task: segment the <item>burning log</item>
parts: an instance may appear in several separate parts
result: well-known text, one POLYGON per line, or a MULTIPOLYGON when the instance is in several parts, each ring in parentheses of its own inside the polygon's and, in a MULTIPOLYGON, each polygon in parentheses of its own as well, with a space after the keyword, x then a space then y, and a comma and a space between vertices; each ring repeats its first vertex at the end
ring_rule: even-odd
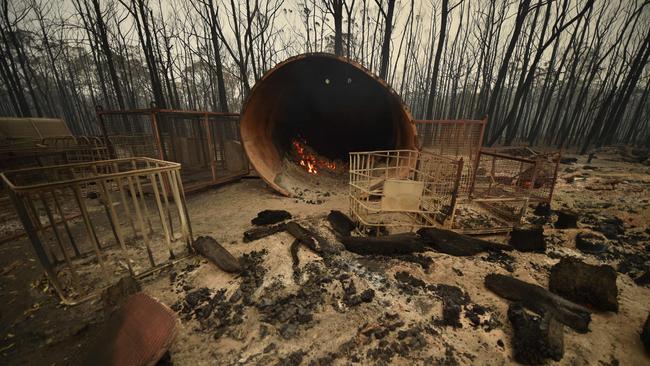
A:
POLYGON ((499 274, 488 274, 485 278, 485 286, 494 293, 509 300, 514 301, 521 302, 523 306, 541 315, 550 312, 557 320, 581 333, 587 333, 590 320, 590 311, 586 308, 563 298, 537 285, 531 284, 512 277, 499 274))

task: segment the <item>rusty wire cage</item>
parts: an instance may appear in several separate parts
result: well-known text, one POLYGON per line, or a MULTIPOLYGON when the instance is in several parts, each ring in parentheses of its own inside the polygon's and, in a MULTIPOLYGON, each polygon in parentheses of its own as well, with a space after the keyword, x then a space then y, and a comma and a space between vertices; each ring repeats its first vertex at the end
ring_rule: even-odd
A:
POLYGON ((487 123, 487 119, 480 120, 462 119, 460 120, 414 120, 417 131, 421 149, 442 156, 457 158, 463 158, 464 166, 461 176, 459 194, 464 197, 468 197, 472 176, 479 151, 481 147, 485 128, 487 123))
POLYGON ((390 228, 397 230, 413 230, 418 228, 444 225, 453 218, 463 164, 463 159, 450 158, 424 151, 404 150, 388 150, 386 151, 360 152, 350 152, 350 176, 349 191, 351 216, 358 224, 359 229, 363 232, 373 232, 378 234, 383 229, 390 228))
POLYGON ((29 168, 6 171, 0 174, 3 182, 8 188, 8 193, 35 252, 53 288, 65 304, 74 304, 96 295, 124 274, 140 277, 145 276, 189 253, 192 233, 184 196, 179 164, 148 158, 129 158, 29 168))
POLYGON ((155 109, 150 109, 119 111, 106 111, 98 110, 97 114, 105 139, 114 155, 119 158, 143 156, 182 163, 181 175, 187 191, 197 190, 208 186, 238 179, 249 172, 247 159, 241 141, 239 129, 239 115, 213 112, 155 109))
POLYGON ((512 227, 520 223, 527 210, 529 203, 536 202, 550 203, 555 184, 560 156, 560 152, 539 153, 527 148, 483 148, 478 153, 477 160, 469 190, 469 199, 461 200, 458 205, 458 211, 452 228, 465 233, 474 234, 494 233, 511 231, 512 227))
POLYGON ((521 164, 527 164, 529 170, 521 174, 521 181, 525 184, 529 186, 529 201, 536 203, 545 203, 550 204, 553 194, 556 182, 561 156, 561 150, 544 150, 536 148, 524 147, 501 147, 497 148, 482 148, 483 153, 490 153, 494 155, 508 156, 515 159, 519 159, 521 164), (534 172, 535 180, 531 179, 534 172), (529 166, 534 165, 533 169, 529 166))
MULTIPOLYGON (((50 136, 41 139, 32 141, 28 144, 12 145, 0 147, 0 171, 20 169, 24 168, 66 164, 70 163, 103 160, 109 158, 108 150, 101 138, 90 136, 50 136)), ((4 186, 0 190, 0 244, 19 237, 25 234, 4 186)))

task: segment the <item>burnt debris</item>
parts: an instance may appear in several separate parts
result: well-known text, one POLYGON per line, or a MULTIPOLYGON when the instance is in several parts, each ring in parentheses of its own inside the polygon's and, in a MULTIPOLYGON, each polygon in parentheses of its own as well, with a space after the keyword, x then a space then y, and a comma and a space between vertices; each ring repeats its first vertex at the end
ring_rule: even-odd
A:
POLYGON ((224 271, 232 273, 239 273, 242 269, 238 259, 231 254, 213 238, 209 236, 200 236, 194 241, 193 246, 195 250, 224 271))
POLYGON ((610 265, 602 265, 598 266, 587 264, 575 258, 563 258, 555 265, 551 269, 549 284, 549 290, 567 299, 575 302, 587 305, 598 310, 618 312, 618 292, 616 284, 617 273, 610 265))
POLYGON ((508 318, 512 325, 514 333, 512 337, 514 358, 518 363, 533 365, 544 364, 547 359, 552 359, 556 361, 561 361, 564 353, 564 342, 563 325, 554 319, 553 315, 547 312, 540 316, 535 316, 528 313, 520 303, 512 303, 508 309, 508 318))
POLYGON ((327 219, 335 233, 342 237, 349 236, 356 226, 352 220, 346 215, 342 212, 337 210, 333 210, 328 214, 327 219))
POLYGON ((292 215, 288 211, 282 210, 264 210, 259 212, 255 218, 251 220, 251 224, 258 226, 275 224, 292 218, 292 215))

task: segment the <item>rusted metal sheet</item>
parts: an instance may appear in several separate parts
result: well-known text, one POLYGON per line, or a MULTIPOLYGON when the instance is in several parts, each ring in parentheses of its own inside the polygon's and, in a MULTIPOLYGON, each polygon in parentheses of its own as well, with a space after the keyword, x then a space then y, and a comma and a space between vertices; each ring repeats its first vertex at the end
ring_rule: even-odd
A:
POLYGON ((397 94, 382 80, 357 63, 342 57, 323 53, 308 53, 289 58, 268 71, 254 86, 243 108, 240 120, 241 134, 245 150, 251 163, 262 178, 275 190, 285 195, 291 194, 275 181, 281 171, 283 162, 292 139, 303 138, 319 154, 331 159, 346 161, 348 152, 395 149, 418 149, 417 132, 410 113, 397 94))

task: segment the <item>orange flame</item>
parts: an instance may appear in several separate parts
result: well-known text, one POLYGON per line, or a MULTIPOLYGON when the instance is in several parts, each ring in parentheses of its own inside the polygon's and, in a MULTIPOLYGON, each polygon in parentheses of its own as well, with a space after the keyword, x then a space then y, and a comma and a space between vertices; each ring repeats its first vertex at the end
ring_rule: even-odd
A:
POLYGON ((301 142, 300 140, 297 139, 292 142, 296 152, 300 159, 300 165, 306 168, 307 172, 311 174, 318 174, 318 169, 324 168, 331 170, 336 170, 336 163, 323 159, 318 159, 316 155, 312 153, 306 152, 305 146, 306 142, 303 138, 301 142))

